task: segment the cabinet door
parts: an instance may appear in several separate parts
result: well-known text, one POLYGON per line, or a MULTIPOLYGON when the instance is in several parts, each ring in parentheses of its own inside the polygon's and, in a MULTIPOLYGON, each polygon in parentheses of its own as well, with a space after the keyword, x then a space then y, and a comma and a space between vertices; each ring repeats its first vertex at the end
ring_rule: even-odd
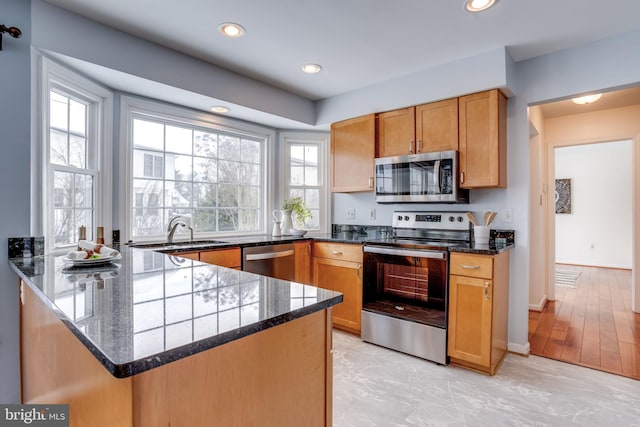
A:
POLYGON ((311 284, 311 271, 312 267, 311 262, 311 244, 310 240, 305 242, 298 242, 294 244, 295 262, 295 281, 304 284, 311 284))
POLYGON ((450 275, 449 319, 448 332, 448 356, 489 368, 491 361, 492 306, 492 281, 483 279, 454 275, 450 275))
POLYGON ((415 107, 406 108, 378 114, 378 136, 377 157, 385 157, 414 154, 416 152, 415 139, 415 107))
POLYGON ((432 152, 454 150, 458 151, 458 98, 446 100, 422 105, 415 107, 416 133, 416 148, 417 152, 432 152))
POLYGON ((459 115, 460 187, 465 188, 496 187, 506 187, 507 177, 506 108, 506 97, 498 90, 489 91, 465 96, 459 98, 459 115))
POLYGON ((225 249, 206 251, 200 252, 200 261, 225 267, 239 269, 241 266, 241 252, 240 248, 235 248, 231 249, 225 249))
POLYGON ((343 302, 333 307, 333 323, 335 327, 359 334, 361 329, 362 289, 362 264, 314 257, 313 274, 314 284, 318 287, 343 293, 343 302))
POLYGON ((331 188, 332 192, 350 192, 373 191, 375 147, 375 115, 371 114, 331 124, 331 143, 332 179, 331 188))

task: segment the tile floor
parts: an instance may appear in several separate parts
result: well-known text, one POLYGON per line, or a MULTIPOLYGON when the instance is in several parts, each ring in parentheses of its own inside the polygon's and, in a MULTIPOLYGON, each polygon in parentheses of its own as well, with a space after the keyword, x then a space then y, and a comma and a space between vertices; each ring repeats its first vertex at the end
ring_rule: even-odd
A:
POLYGON ((640 381, 535 356, 527 358, 511 354, 507 355, 497 374, 491 377, 452 366, 442 366, 367 343, 352 335, 336 331, 334 335, 334 386, 333 423, 334 427, 363 426, 606 426, 640 426, 640 381))

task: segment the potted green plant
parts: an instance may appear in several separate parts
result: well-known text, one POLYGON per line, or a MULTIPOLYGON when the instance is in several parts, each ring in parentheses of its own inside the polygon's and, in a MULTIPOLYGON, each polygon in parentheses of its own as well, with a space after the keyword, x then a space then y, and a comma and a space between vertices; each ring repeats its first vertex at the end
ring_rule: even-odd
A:
POLYGON ((304 202, 301 197, 292 197, 283 201, 282 210, 290 210, 295 216, 295 221, 297 226, 301 227, 305 225, 311 218, 311 212, 306 206, 304 202))

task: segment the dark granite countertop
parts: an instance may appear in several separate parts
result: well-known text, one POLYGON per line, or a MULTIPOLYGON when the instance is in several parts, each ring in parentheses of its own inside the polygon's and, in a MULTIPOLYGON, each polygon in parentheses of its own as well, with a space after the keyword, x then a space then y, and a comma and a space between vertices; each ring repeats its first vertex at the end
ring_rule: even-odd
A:
POLYGON ((342 295, 336 292, 194 261, 153 251, 122 246, 122 260, 100 267, 85 268, 71 267, 63 262, 64 256, 48 255, 8 260, 13 269, 56 314, 107 369, 117 378, 127 377, 229 342, 332 306, 342 301, 342 295))
POLYGON ((496 255, 506 251, 514 248, 516 246, 513 244, 508 244, 502 247, 497 247, 491 244, 472 244, 468 245, 456 246, 449 248, 449 252, 455 252, 475 254, 486 255, 496 255))

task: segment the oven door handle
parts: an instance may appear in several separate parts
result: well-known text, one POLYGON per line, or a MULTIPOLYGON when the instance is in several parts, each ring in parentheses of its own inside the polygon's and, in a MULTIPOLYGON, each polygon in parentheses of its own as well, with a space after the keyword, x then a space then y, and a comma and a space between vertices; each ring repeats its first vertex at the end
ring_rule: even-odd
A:
POLYGON ((423 250, 425 251, 418 250, 402 249, 390 248, 375 246, 364 246, 364 252, 376 254, 391 255, 405 256, 421 258, 440 259, 446 259, 446 252, 441 251, 423 250))

